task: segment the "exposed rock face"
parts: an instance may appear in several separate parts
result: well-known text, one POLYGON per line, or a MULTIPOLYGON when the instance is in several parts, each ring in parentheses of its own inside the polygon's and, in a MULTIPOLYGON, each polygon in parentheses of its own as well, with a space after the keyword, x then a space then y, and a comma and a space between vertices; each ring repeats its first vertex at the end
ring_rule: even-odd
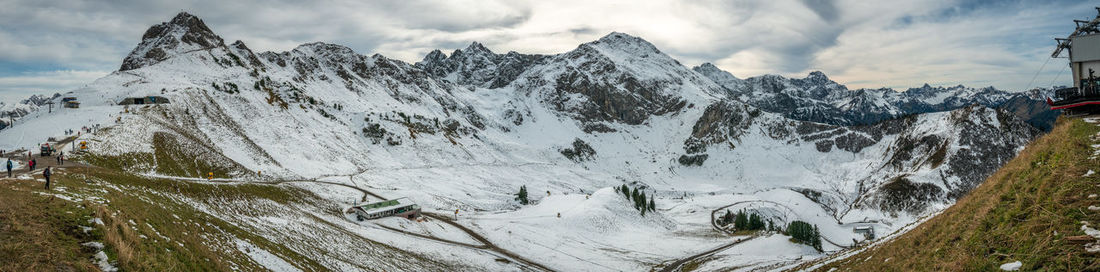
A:
POLYGON ((515 83, 516 90, 539 94, 545 103, 551 105, 554 109, 589 125, 600 122, 619 123, 630 125, 642 124, 651 117, 677 112, 688 104, 682 93, 685 89, 702 87, 704 93, 720 93, 720 88, 701 76, 689 70, 642 39, 621 33, 612 33, 596 41, 580 45, 574 50, 550 57, 545 63, 532 68, 526 73, 527 77, 515 83))
POLYGON ((169 22, 162 23, 149 28, 142 37, 142 41, 123 61, 120 71, 132 70, 157 63, 177 54, 195 50, 207 49, 224 46, 224 41, 205 25, 201 19, 185 12, 181 12, 169 22))
POLYGON ((506 54, 495 54, 480 43, 474 42, 465 49, 461 50, 455 50, 449 57, 440 51, 435 49, 422 60, 414 65, 419 68, 424 70, 433 76, 446 79, 462 85, 471 85, 489 88, 498 88, 508 85, 517 78, 530 67, 542 63, 547 57, 543 55, 530 55, 517 53, 513 51, 506 54))
POLYGON ((953 111, 946 117, 954 134, 932 134, 926 124, 918 123, 911 125, 915 131, 928 131, 923 133, 904 132, 891 143, 895 148, 882 169, 897 173, 914 172, 924 169, 933 169, 939 172, 940 180, 933 182, 918 182, 905 180, 905 175, 891 178, 884 176, 877 178, 892 180, 894 185, 889 184, 870 190, 868 196, 860 205, 871 205, 886 211, 918 213, 928 207, 918 204, 945 200, 953 201, 965 195, 1017 154, 1022 147, 1039 135, 1040 131, 1029 125, 1021 118, 1007 111, 977 106, 970 106, 953 111), (896 192, 903 188, 916 188, 907 192, 896 192), (929 188, 927 184, 938 185, 936 189, 929 188))
POLYGON ((593 159, 596 154, 596 152, 592 147, 582 140, 577 137, 572 144, 571 148, 564 148, 559 151, 564 156, 571 160, 576 162, 580 162, 589 160, 593 159))
MULTIPOLYGON (((845 127, 801 121, 775 122, 774 117, 758 117, 753 108, 728 102, 717 102, 708 107, 694 125, 692 134, 684 143, 685 153, 679 159, 683 165, 703 165, 712 146, 735 148, 740 143, 742 135, 761 129, 768 137, 793 145, 811 144, 820 153, 843 152, 858 154, 868 147, 885 144, 890 146, 877 164, 875 174, 863 178, 861 197, 856 206, 871 207, 885 211, 919 214, 929 207, 928 203, 953 201, 969 192, 1003 164, 1013 158, 1020 148, 1039 135, 1039 131, 1014 114, 1005 111, 976 105, 962 108, 937 116, 912 116, 890 120, 867 126, 845 127), (906 173, 933 171, 938 178, 931 180, 915 180, 906 173)), ((816 156, 802 153, 802 157, 816 156)))

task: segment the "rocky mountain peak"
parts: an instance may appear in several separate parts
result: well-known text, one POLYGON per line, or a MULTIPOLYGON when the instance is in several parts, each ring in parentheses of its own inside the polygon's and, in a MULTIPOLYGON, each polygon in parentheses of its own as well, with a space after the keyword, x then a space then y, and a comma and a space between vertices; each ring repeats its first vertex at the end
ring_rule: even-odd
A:
POLYGON ((478 55, 485 54, 493 55, 496 53, 493 53, 490 49, 486 48, 483 44, 480 43, 475 41, 465 48, 464 52, 467 54, 480 54, 478 55))
POLYGON ((347 54, 355 54, 354 50, 348 47, 342 45, 322 42, 313 42, 309 43, 301 44, 293 50, 300 51, 311 51, 320 54, 338 54, 342 55, 347 54))
POLYGON ((811 71, 807 77, 807 79, 817 80, 826 81, 824 80, 829 80, 828 78, 823 72, 819 71, 811 71))
POLYGON ((711 63, 708 62, 692 68, 694 71, 705 74, 710 74, 714 73, 725 72, 711 63))
POLYGON ((244 42, 240 40, 236 40, 235 42, 230 45, 235 48, 248 50, 248 48, 244 43, 244 42))
POLYGON ((424 63, 438 63, 443 61, 447 59, 447 55, 440 50, 436 49, 427 54, 421 62, 424 63))
POLYGON ((708 62, 692 68, 692 70, 703 75, 729 91, 736 91, 744 85, 743 80, 726 71, 719 68, 711 63, 708 62))
POLYGON ((473 42, 464 49, 457 49, 449 56, 438 50, 434 50, 425 56, 423 60, 414 65, 433 76, 446 79, 464 85, 474 85, 491 88, 503 87, 514 80, 527 69, 542 60, 545 56, 521 54, 513 52, 506 54, 497 54, 478 42, 473 42))
POLYGON ((186 12, 181 12, 170 21, 151 26, 144 34, 141 42, 123 61, 120 71, 136 69, 157 63, 178 54, 224 46, 224 41, 218 36, 199 18, 186 12))
POLYGON ((656 48, 653 44, 641 38, 627 34, 618 32, 613 32, 595 41, 583 44, 580 46, 583 47, 588 46, 602 49, 605 51, 615 51, 622 52, 633 55, 639 55, 644 56, 650 54, 662 54, 660 50, 656 48))

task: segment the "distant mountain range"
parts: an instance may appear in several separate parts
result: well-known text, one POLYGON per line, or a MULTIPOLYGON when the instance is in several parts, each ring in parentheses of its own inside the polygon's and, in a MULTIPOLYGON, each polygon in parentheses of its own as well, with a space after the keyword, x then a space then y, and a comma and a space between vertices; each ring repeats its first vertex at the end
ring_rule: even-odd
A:
POLYGON ((999 90, 992 87, 971 88, 960 85, 951 87, 933 87, 927 84, 921 87, 898 91, 888 88, 850 90, 845 86, 829 79, 824 73, 816 71, 801 79, 793 79, 775 75, 767 75, 741 79, 708 63, 692 68, 722 86, 736 99, 770 112, 779 113, 794 119, 838 125, 866 125, 903 116, 932 112, 946 111, 976 104, 1015 112, 1034 126, 1048 131, 1059 113, 1048 109, 1044 98, 1053 96, 1050 89, 1036 89, 1022 93, 999 90))

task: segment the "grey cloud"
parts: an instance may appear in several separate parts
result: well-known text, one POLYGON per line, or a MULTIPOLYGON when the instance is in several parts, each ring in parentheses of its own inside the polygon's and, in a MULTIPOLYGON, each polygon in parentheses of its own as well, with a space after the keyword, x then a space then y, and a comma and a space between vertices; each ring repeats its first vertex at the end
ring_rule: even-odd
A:
MULTIPOLYGON (((1072 19, 1085 19, 1095 14, 1089 3, 1065 1, 1053 3, 1025 0, 990 4, 981 1, 945 2, 834 0, 708 0, 685 2, 639 1, 629 5, 585 0, 562 0, 557 2, 442 0, 381 1, 328 0, 320 2, 280 1, 160 1, 0 0, 0 64, 98 71, 114 69, 139 41, 144 30, 185 10, 202 18, 214 31, 228 41, 241 40, 257 51, 284 51, 306 42, 321 41, 345 45, 365 55, 377 53, 409 62, 419 61, 427 52, 438 48, 448 53, 477 40, 496 52, 560 53, 615 30, 642 37, 689 66, 711 61, 741 77, 772 73, 803 76, 807 70, 823 70, 832 77, 870 87, 903 85, 918 82, 989 82, 1000 87, 997 77, 1029 77, 1042 60, 1042 49, 1050 46, 1046 36, 1064 35, 1072 19)), ((65 74, 35 74, 36 81, 18 87, 23 91, 41 78, 65 74)), ((1026 85, 1011 80, 1006 86, 1026 85)), ((0 85, 0 92, 13 88, 0 85)))
POLYGON ((838 18, 839 14, 835 1, 831 0, 802 0, 803 4, 805 4, 808 8, 812 10, 822 19, 827 22, 834 22, 838 18))

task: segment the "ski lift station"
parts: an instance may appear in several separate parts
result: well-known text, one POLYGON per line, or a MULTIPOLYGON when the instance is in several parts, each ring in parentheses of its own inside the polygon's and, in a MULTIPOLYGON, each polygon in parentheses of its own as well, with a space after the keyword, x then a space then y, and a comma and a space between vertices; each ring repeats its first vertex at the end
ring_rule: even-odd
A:
POLYGON ((871 226, 858 226, 853 229, 854 232, 858 234, 862 234, 867 240, 871 240, 875 239, 875 232, 873 227, 871 226))
POLYGON ((1051 57, 1056 58, 1061 56, 1063 52, 1068 52, 1069 63, 1072 73, 1073 87, 1059 89, 1055 91, 1056 100, 1048 99, 1047 103, 1055 110, 1063 109, 1067 112, 1093 112, 1100 111, 1100 7, 1097 7, 1098 14, 1096 18, 1090 21, 1074 20, 1077 25, 1075 31, 1065 38, 1056 38, 1057 46, 1051 57))
POLYGON ((364 220, 369 220, 392 216, 397 216, 404 217, 408 219, 414 219, 420 216, 421 208, 409 199, 404 197, 395 199, 376 202, 366 203, 354 206, 350 210, 356 213, 356 218, 361 221, 364 220))
POLYGON ((118 103, 118 105, 135 105, 158 104, 166 104, 170 103, 169 99, 164 97, 158 96, 148 96, 144 97, 132 97, 126 98, 118 103))
POLYGON ((78 102, 76 97, 64 97, 62 100, 63 106, 66 108, 79 108, 80 103, 79 100, 78 102))

